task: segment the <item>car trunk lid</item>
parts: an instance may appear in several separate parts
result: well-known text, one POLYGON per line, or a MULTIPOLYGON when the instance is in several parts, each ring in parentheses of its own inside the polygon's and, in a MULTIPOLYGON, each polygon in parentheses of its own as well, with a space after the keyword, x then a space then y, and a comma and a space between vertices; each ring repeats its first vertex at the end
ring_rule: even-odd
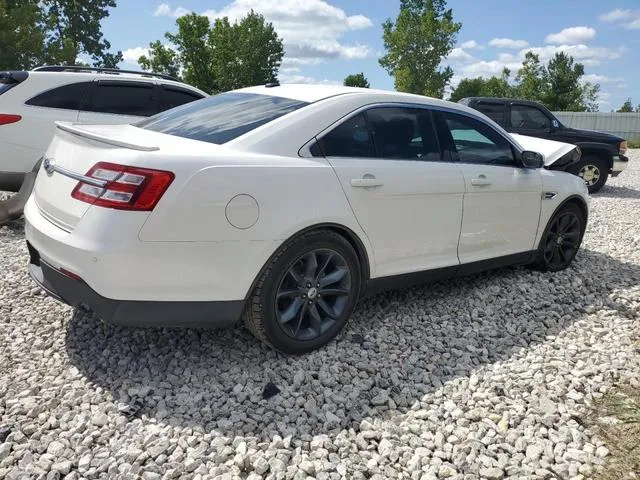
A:
POLYGON ((84 125, 80 126, 65 122, 57 122, 56 133, 42 162, 42 166, 37 177, 33 193, 36 202, 43 216, 64 230, 70 232, 91 206, 92 202, 82 201, 72 197, 72 193, 80 182, 98 186, 104 182, 94 178, 88 178, 87 173, 99 162, 106 162, 121 165, 132 165, 138 157, 135 153, 152 152, 161 148, 153 142, 157 135, 128 125, 106 125, 94 126, 84 125))

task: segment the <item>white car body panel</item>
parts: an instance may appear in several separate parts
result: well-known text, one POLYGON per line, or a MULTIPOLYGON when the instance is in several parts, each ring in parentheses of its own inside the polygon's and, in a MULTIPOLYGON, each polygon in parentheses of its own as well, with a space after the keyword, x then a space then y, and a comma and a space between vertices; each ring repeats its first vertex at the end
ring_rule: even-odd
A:
MULTIPOLYGON (((535 250, 552 213, 572 195, 586 201, 586 188, 580 178, 558 171, 472 164, 303 156, 305 144, 363 106, 388 102, 409 103, 464 112, 481 119, 482 115, 463 106, 429 98, 399 93, 304 85, 280 87, 276 90, 254 87, 243 91, 316 102, 219 146, 126 125, 110 126, 76 126, 94 138, 59 130, 45 155, 62 167, 84 175, 98 161, 171 171, 176 177, 152 212, 123 211, 89 205, 69 196, 77 181, 57 173, 39 172, 34 192, 25 209, 27 239, 48 264, 78 274, 96 293, 109 299, 149 301, 244 301, 263 266, 286 240, 315 225, 333 225, 352 233, 363 248, 369 267, 366 273, 372 279, 470 263, 535 250), (380 180, 382 185, 364 188, 351 181, 372 176, 380 180), (229 217, 249 219, 256 213, 256 221, 242 228, 233 225, 229 217), (150 150, 132 149, 100 141, 100 137, 150 150), (483 174, 490 183, 479 187, 472 182, 483 174), (231 204, 237 196, 255 200, 256 209, 251 202, 231 204), (543 200, 543 192, 555 192, 553 199, 543 200)), ((514 148, 536 150, 538 139, 518 138, 514 148)), ((540 144, 549 163, 566 149, 540 144)))
POLYGON ((543 155, 544 159, 544 166, 551 166, 556 160, 577 147, 575 145, 556 141, 510 133, 510 134, 524 149, 537 152, 543 155))

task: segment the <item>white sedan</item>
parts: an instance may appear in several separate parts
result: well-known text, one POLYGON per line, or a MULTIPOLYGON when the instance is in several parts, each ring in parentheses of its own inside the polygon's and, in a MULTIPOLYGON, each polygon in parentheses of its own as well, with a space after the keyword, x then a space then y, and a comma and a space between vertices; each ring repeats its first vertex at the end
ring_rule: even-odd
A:
POLYGON ((75 307, 89 308, 106 321, 133 326, 225 326, 242 320, 257 338, 284 352, 303 353, 325 344, 343 328, 364 292, 456 276, 512 264, 528 264, 550 272, 568 267, 579 249, 587 221, 587 191, 582 179, 554 168, 576 161, 580 155, 573 145, 510 135, 481 113, 458 104, 401 93, 333 86, 269 85, 228 92, 170 110, 133 125, 102 126, 59 123, 25 210, 31 277, 50 294, 75 307))

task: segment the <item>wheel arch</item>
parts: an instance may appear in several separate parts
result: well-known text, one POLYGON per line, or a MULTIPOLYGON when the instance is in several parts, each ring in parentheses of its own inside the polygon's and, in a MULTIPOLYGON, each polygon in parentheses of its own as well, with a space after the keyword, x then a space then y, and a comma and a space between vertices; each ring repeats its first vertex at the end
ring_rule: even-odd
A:
POLYGON ((609 169, 613 169, 613 152, 607 146, 600 144, 581 144, 580 147, 582 153, 581 158, 584 159, 585 157, 592 156, 596 157, 604 161, 609 169))
POLYGON ((584 216, 585 220, 585 231, 588 220, 588 205, 585 199, 579 195, 575 194, 566 198, 555 208, 553 212, 550 216, 545 227, 545 231, 549 224, 560 210, 566 206, 570 204, 574 204, 580 208, 584 216))
POLYGON ((280 243, 280 244, 264 263, 252 283, 245 296, 245 300, 249 298, 253 291, 257 283, 267 268, 282 246, 309 232, 314 231, 325 230, 332 231, 340 235, 348 241, 354 249, 358 258, 360 265, 361 281, 361 294, 365 289, 371 274, 369 256, 366 248, 363 242, 360 238, 352 229, 341 224, 329 222, 325 222, 306 227, 298 231, 280 243))

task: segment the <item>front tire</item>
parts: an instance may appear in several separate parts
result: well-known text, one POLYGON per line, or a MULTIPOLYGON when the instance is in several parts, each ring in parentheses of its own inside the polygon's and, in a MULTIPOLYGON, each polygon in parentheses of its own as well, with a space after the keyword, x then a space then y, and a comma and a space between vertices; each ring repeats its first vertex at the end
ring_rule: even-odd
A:
POLYGON ((605 184, 608 178, 609 173, 609 169, 605 161, 595 156, 586 156, 572 168, 571 172, 584 179, 590 193, 594 193, 600 190, 605 184))
POLYGON ((258 339, 280 351, 291 354, 302 354, 316 349, 326 344, 344 328, 357 303, 362 282, 358 257, 350 243, 340 235, 330 230, 319 230, 306 233, 286 243, 273 257, 262 273, 249 298, 243 316, 245 326, 258 339))
POLYGON ((570 266, 580 247, 586 226, 586 220, 583 211, 573 202, 560 208, 554 215, 549 222, 541 239, 537 252, 536 260, 533 265, 538 270, 555 272, 565 269, 570 266))

